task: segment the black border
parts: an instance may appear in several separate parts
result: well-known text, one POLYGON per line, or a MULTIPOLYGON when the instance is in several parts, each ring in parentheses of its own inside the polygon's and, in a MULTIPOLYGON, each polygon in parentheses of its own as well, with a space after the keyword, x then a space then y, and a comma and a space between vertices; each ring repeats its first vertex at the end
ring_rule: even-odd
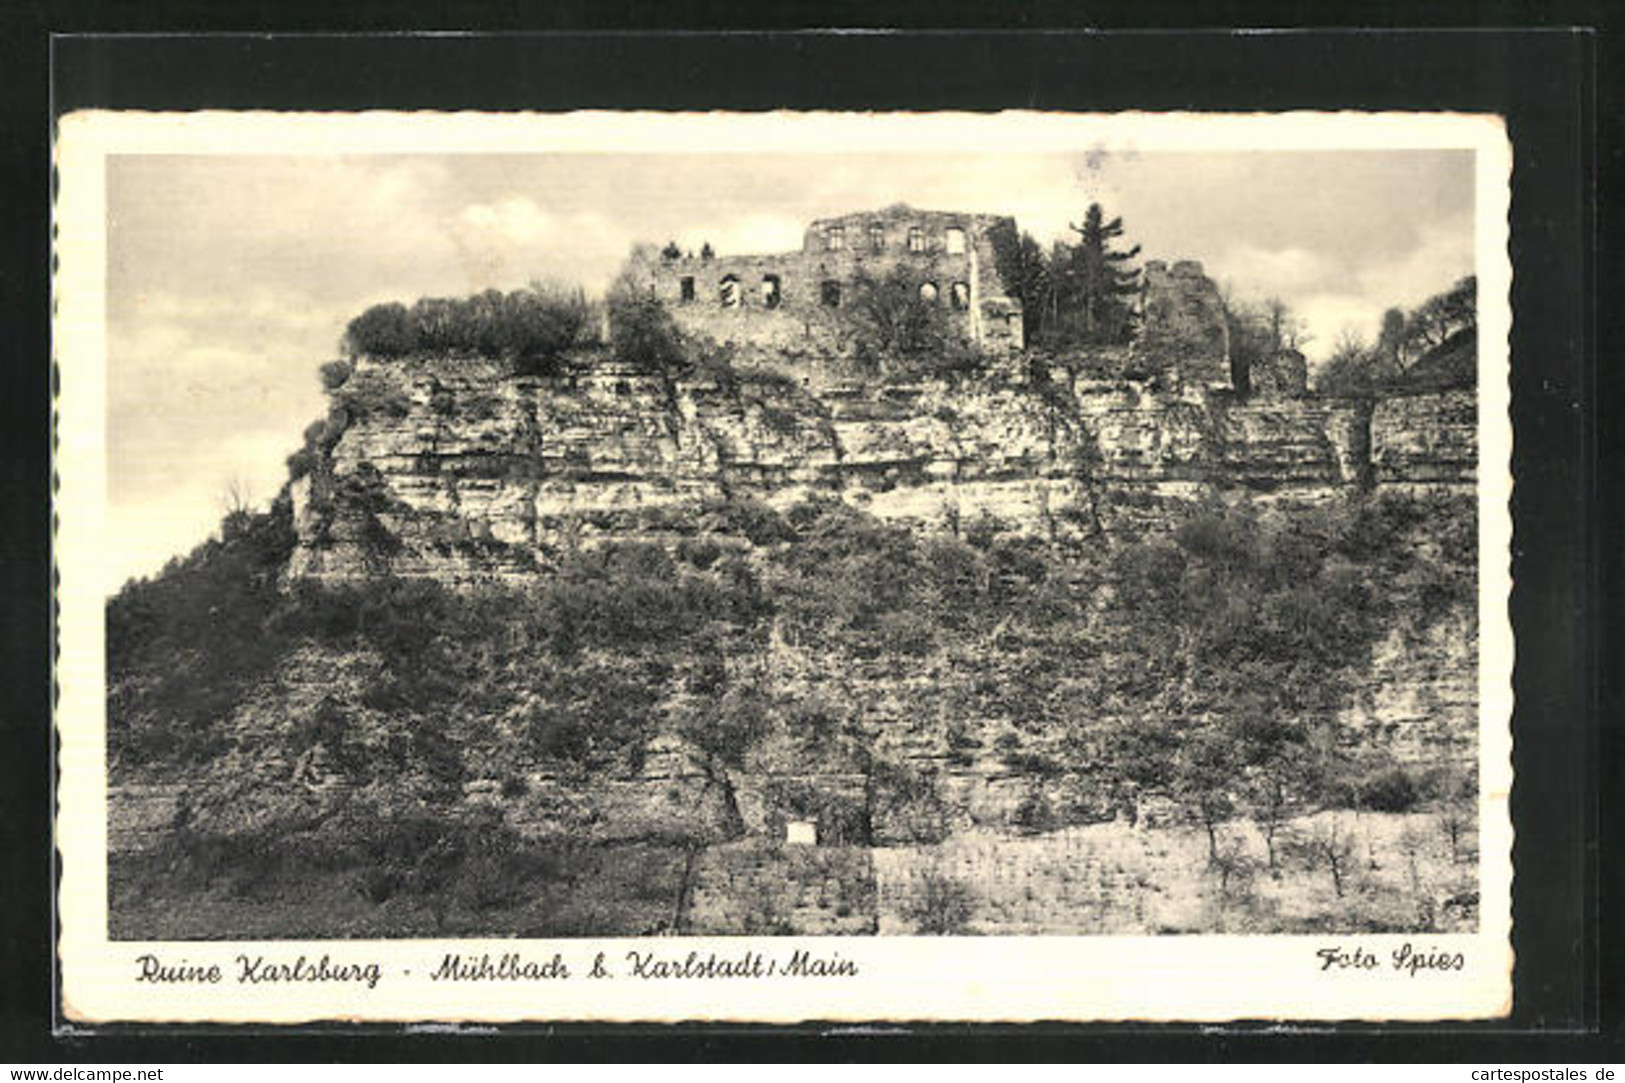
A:
MULTIPOLYGON (((605 12, 582 0, 553 8, 548 24, 568 32, 538 37, 54 37, 48 31, 258 29, 378 31, 411 16, 378 1, 354 4, 342 15, 310 5, 216 7, 191 0, 147 12, 75 5, 12 12, 21 32, 0 36, 0 65, 19 92, 0 95, 7 124, 0 240, 7 297, 21 296, 2 339, 12 360, 0 478, 6 687, 0 706, 12 768, 0 789, 0 905, 0 1060, 395 1060, 859 1058, 1243 1060, 1378 1059, 1465 1061, 1621 1059, 1616 1011, 1618 930, 1598 941, 1598 784, 1619 781, 1616 735, 1598 727, 1599 695, 1619 706, 1620 677, 1600 686, 1602 556, 1609 555, 1596 516, 1596 434, 1601 390, 1618 392, 1618 370, 1598 373, 1594 329, 1596 124, 1621 122, 1597 107, 1598 37, 1581 31, 1294 32, 1289 34, 986 32, 692 35, 570 31, 588 25, 721 24, 729 14, 693 4, 605 12), (1514 622, 1517 632, 1515 923, 1517 1007, 1507 1023, 1314 1028, 1045 1026, 883 1028, 882 1035, 750 1027, 539 1027, 478 1038, 316 1028, 270 1040, 268 1028, 110 1029, 51 1036, 49 751, 48 380, 49 116, 84 106, 131 108, 438 109, 705 108, 1080 109, 1431 108, 1502 113, 1516 146, 1513 203, 1514 622), (45 98, 52 48, 58 76, 54 103, 45 98)), ((422 28, 513 29, 523 17, 516 7, 447 3, 422 28)), ((767 13, 779 26, 861 24, 874 9, 780 7, 767 13)), ((1055 6, 1014 12, 1014 26, 1076 25, 1092 13, 1055 6)), ((967 3, 932 11, 940 25, 986 18, 967 3)), ((1206 17, 1268 15, 1264 5, 1233 5, 1206 17)))

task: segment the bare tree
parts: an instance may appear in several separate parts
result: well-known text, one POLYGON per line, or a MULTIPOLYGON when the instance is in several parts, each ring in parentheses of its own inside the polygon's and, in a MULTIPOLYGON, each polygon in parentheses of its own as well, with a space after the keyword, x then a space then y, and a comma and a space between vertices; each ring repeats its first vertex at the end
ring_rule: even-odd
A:
POLYGON ((1468 825, 1466 811, 1459 801, 1447 800, 1437 813, 1436 818, 1441 832, 1449 843, 1452 864, 1460 863, 1462 856, 1462 841, 1468 825))
POLYGON ((239 476, 234 475, 227 482, 218 500, 222 513, 229 516, 251 511, 254 500, 250 485, 239 476))
POLYGON ((1275 350, 1296 350, 1311 340, 1312 336, 1308 333, 1306 321, 1295 313, 1287 302, 1278 296, 1271 296, 1263 302, 1264 314, 1269 326, 1270 336, 1275 350))
POLYGON ((1405 828, 1399 837, 1399 845, 1406 858, 1410 886, 1416 909, 1419 929, 1432 932, 1436 927, 1437 916, 1434 903, 1424 890, 1420 872, 1419 857, 1425 850, 1425 835, 1413 825, 1405 828))
POLYGON ((1277 842, 1279 831, 1286 818, 1289 802, 1286 774, 1287 764, 1279 761, 1267 765, 1251 780, 1248 789, 1249 802, 1254 821, 1265 842, 1268 868, 1273 876, 1278 873, 1277 842))
POLYGON ((249 485, 239 477, 234 476, 228 481, 217 501, 223 513, 221 524, 221 539, 228 541, 241 535, 250 525, 252 518, 253 497, 249 485))
POLYGON ((1454 735, 1447 735, 1439 752, 1438 783, 1440 798, 1434 817, 1439 830, 1448 843, 1452 864, 1458 864, 1463 860, 1465 837, 1471 825, 1476 808, 1474 779, 1477 773, 1463 775, 1456 753, 1458 741, 1454 735))
POLYGON ((1232 886, 1236 887, 1237 891, 1244 894, 1251 884, 1256 861, 1248 855, 1240 837, 1229 837, 1217 847, 1210 863, 1219 876, 1221 899, 1229 900, 1232 886))
POLYGON ((1330 361, 1361 362, 1369 355, 1370 348, 1364 336, 1352 326, 1343 326, 1335 339, 1330 361))
POLYGON ((1343 898, 1355 851, 1355 839, 1335 817, 1315 827, 1304 839, 1295 844, 1294 848, 1308 867, 1314 869, 1324 867, 1331 876, 1336 897, 1343 898))

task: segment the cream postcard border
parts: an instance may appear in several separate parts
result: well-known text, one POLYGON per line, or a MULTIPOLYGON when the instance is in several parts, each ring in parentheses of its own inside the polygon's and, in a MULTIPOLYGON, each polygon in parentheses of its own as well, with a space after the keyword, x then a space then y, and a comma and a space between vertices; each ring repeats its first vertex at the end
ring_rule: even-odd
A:
POLYGON ((62 868, 58 901, 62 1012, 69 1022, 503 1021, 1219 1020, 1432 1020, 1500 1017, 1511 1011, 1511 760, 1510 495, 1508 208, 1511 150, 1500 118, 1484 115, 1317 113, 1251 114, 677 114, 584 112, 558 115, 201 113, 165 114, 91 112, 62 118, 55 150, 61 184, 55 209, 54 358, 60 372, 55 451, 59 632, 57 725, 60 741, 55 835, 62 868), (1480 930, 1471 935, 580 939, 547 941, 112 942, 107 939, 104 600, 96 567, 105 544, 105 158, 116 154, 449 153, 940 151, 988 144, 1012 151, 1257 150, 1459 148, 1476 151, 1475 252, 1479 302, 1480 930), (786 962, 798 948, 856 964, 855 977, 638 980, 626 975, 625 953, 633 948, 681 958, 691 950, 731 959, 753 950, 786 962), (428 981, 443 954, 517 951, 538 962, 560 955, 572 973, 566 981, 459 983, 428 981), (235 956, 244 952, 287 961, 379 962, 384 975, 374 988, 353 982, 243 985, 232 980, 235 956), (136 957, 150 951, 193 964, 219 963, 228 979, 217 987, 137 984, 136 957), (1409 974, 1389 968, 1386 955, 1408 941, 1415 950, 1462 952, 1463 970, 1409 974), (1315 951, 1333 945, 1378 953, 1382 968, 1323 972, 1315 951), (586 976, 600 951, 622 976, 607 981, 586 976))

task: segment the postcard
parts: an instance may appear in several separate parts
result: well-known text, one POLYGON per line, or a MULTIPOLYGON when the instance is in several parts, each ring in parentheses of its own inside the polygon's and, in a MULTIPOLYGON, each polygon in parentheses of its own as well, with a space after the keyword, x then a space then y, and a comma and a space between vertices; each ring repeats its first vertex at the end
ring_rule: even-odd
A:
POLYGON ((1452 1020, 1502 1017, 1511 1010, 1511 721, 1508 139, 1499 117, 1461 114, 577 113, 557 115, 81 112, 58 126, 55 303, 61 1012, 73 1026, 108 1022, 1452 1020))

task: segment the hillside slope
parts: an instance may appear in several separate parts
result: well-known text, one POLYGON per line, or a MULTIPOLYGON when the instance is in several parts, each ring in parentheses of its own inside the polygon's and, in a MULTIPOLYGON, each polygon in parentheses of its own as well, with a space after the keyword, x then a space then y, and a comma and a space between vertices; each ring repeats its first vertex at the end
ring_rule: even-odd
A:
POLYGON ((1255 928, 1368 927, 1469 920, 1461 800, 1473 790, 1476 640, 1471 398, 1411 398, 1402 405, 1190 397, 1126 383, 815 388, 763 377, 670 383, 596 363, 559 378, 518 377, 443 358, 359 367, 340 388, 292 494, 150 582, 130 585, 109 605, 113 932, 131 936, 365 935, 970 930, 1049 924, 1074 931, 1211 927, 1238 905, 1255 928), (1005 905, 1055 873, 1040 847, 1011 881, 951 858, 966 846, 1052 839, 1111 882, 1071 917, 1005 905), (1323 875, 1313 840, 1351 814, 1368 846, 1410 847, 1410 864, 1371 857, 1357 900, 1323 875), (1176 885, 1144 831, 1209 858, 1176 885), (784 845, 788 822, 814 824, 817 849, 784 845), (1415 854, 1432 852, 1447 873, 1421 877, 1415 854), (1231 898, 1241 882, 1261 884, 1250 903, 1231 898))

